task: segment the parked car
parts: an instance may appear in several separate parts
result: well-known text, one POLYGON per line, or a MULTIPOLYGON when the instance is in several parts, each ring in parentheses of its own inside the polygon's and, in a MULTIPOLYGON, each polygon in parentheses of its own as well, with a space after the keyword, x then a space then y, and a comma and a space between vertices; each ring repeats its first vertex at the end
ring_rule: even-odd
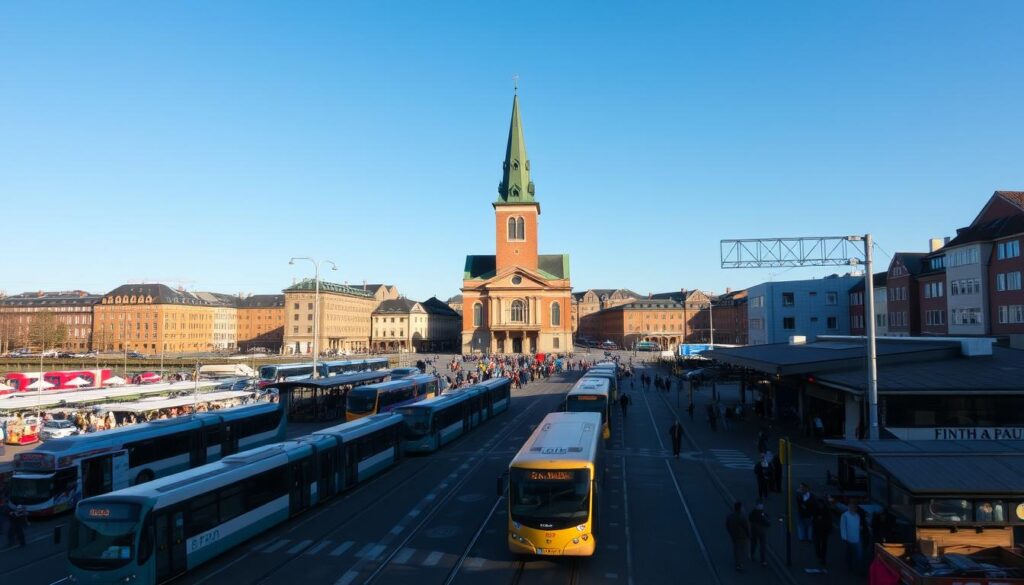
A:
POLYGON ((94 358, 98 355, 96 351, 87 351, 89 352, 79 353, 74 354, 70 357, 79 358, 94 358))
POLYGON ((127 353, 127 357, 129 358, 136 359, 143 359, 147 357, 143 354, 137 352, 131 351, 127 353))
POLYGON ((220 391, 242 391, 248 389, 252 384, 252 380, 248 378, 234 378, 232 379, 228 379, 223 381, 215 387, 215 390, 220 391))
POLYGON ((60 352, 56 349, 43 351, 40 355, 40 357, 47 358, 55 358, 60 357, 60 352))
POLYGON ((61 438, 79 434, 78 430, 69 420, 52 420, 43 422, 39 435, 41 439, 45 440, 61 438))
POLYGON ((403 378, 414 375, 418 375, 423 373, 419 368, 415 367, 401 367, 397 368, 390 369, 390 373, 392 380, 395 380, 403 378))
POLYGON ((143 384, 156 383, 161 381, 161 376, 154 372, 147 371, 136 375, 134 379, 137 379, 137 383, 143 384))
POLYGON ((616 343, 610 340, 605 340, 607 341, 602 342, 600 346, 601 349, 614 350, 619 349, 616 343))

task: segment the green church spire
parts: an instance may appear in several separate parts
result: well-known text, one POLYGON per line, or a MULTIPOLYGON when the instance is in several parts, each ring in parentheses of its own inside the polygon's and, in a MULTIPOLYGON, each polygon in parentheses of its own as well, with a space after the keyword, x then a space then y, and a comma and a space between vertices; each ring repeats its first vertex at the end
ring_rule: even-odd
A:
POLYGON ((495 204, 527 204, 536 203, 534 199, 534 185, 530 179, 530 165, 527 155, 525 141, 519 112, 518 95, 514 95, 512 114, 505 159, 503 165, 503 179, 499 186, 499 196, 495 204))

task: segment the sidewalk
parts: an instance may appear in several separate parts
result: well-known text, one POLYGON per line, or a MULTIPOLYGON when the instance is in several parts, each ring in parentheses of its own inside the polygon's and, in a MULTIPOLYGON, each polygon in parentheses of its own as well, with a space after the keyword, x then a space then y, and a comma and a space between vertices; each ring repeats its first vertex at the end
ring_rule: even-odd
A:
MULTIPOLYGON (((695 411, 692 423, 686 409, 689 397, 685 391, 677 398, 675 389, 669 392, 648 391, 648 397, 674 411, 683 424, 687 439, 694 449, 702 452, 704 464, 715 480, 727 505, 736 500, 743 501, 748 511, 757 499, 757 488, 752 466, 757 459, 757 434, 765 424, 753 414, 749 401, 743 418, 719 421, 717 432, 710 429, 706 415, 706 406, 711 403, 711 388, 707 386, 694 392, 695 411)), ((866 576, 857 577, 847 572, 842 544, 837 525, 833 529, 828 544, 827 573, 808 573, 820 569, 811 543, 798 541, 794 527, 791 544, 792 566, 786 567, 786 534, 784 521, 769 533, 769 553, 773 567, 792 583, 803 585, 850 585, 866 583, 866 576)), ((819 497, 827 493, 826 470, 836 468, 835 456, 822 453, 819 446, 809 442, 802 436, 789 436, 793 443, 793 490, 802 482, 807 483, 815 495, 819 497)), ((785 517, 787 510, 785 477, 782 494, 771 492, 766 503, 766 510, 772 518, 785 517)), ((721 402, 730 406, 739 403, 739 385, 720 384, 716 387, 721 402)), ((780 434, 769 430, 769 449, 777 453, 780 434)))

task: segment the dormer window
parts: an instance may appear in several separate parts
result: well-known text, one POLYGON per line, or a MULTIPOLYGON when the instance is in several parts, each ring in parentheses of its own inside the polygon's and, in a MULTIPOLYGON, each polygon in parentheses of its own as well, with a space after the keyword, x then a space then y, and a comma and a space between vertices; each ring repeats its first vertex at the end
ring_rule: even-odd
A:
POLYGON ((514 171, 518 171, 519 169, 519 162, 518 160, 514 160, 512 164, 512 170, 514 171))
POLYGON ((520 197, 519 196, 519 192, 518 188, 513 188, 511 192, 511 197, 516 198, 520 197))

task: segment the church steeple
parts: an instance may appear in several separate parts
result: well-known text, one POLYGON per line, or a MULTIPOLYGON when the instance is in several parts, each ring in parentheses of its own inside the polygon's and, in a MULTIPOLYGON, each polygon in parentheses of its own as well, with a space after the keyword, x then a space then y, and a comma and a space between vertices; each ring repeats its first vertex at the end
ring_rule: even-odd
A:
POLYGON ((503 177, 499 187, 499 198, 493 205, 522 204, 532 204, 537 205, 534 196, 534 185, 530 179, 530 164, 527 155, 523 130, 519 112, 518 97, 516 93, 513 102, 513 106, 505 159, 503 165, 503 177))

